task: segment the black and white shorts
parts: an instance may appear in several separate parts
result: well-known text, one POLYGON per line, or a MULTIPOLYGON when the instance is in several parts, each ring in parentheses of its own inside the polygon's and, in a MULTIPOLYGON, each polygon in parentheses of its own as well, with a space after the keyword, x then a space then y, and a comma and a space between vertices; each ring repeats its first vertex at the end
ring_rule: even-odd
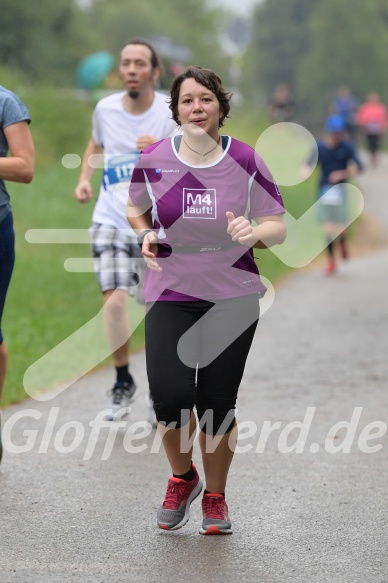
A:
POLYGON ((128 291, 129 295, 134 296, 139 303, 144 303, 143 297, 143 282, 146 265, 136 238, 130 237, 125 229, 116 229, 115 227, 93 223, 89 230, 91 241, 91 246, 97 280, 101 291, 104 292, 115 289, 122 289, 128 291))

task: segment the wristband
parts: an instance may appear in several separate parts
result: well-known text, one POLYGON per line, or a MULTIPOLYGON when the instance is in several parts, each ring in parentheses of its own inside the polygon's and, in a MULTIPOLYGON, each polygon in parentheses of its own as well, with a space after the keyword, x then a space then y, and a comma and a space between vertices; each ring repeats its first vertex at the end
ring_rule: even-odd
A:
POLYGON ((137 240, 139 247, 142 248, 143 242, 146 235, 151 232, 155 232, 151 229, 147 229, 145 230, 144 230, 138 235, 137 240))

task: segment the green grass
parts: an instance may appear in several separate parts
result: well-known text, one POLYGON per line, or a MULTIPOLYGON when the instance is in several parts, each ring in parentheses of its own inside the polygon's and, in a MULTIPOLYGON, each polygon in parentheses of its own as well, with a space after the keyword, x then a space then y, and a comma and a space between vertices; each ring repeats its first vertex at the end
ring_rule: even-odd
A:
MULTIPOLYGON (((89 244, 34 244, 26 242, 25 233, 31 229, 86 229, 90 224, 92 205, 81 205, 72 197, 79 171, 65 169, 58 162, 47 169, 38 169, 32 185, 11 185, 17 245, 17 260, 9 291, 3 322, 3 328, 11 357, 4 396, 4 404, 19 400, 25 396, 23 377, 26 370, 33 365, 26 380, 29 390, 42 390, 75 377, 82 372, 86 372, 105 360, 107 349, 100 315, 88 334, 81 335, 81 331, 101 311, 101 299, 94 273, 69 273, 64 268, 65 259, 72 257, 90 257, 89 244), (45 356, 61 343, 61 348, 51 357, 45 356), (43 358, 38 366, 33 364, 43 358)), ((143 331, 141 326, 132 339, 133 350, 140 347, 143 341, 143 331)), ((135 319, 144 311, 142 307, 132 305, 131 313, 135 319)))
MULTIPOLYGON (((33 122, 31 126, 37 155, 37 167, 33 182, 29 185, 8 183, 14 214, 17 259, 7 299, 2 326, 10 354, 10 359, 2 405, 23 399, 26 394, 23 380, 25 373, 28 390, 43 390, 76 377, 99 364, 110 362, 106 358, 107 349, 101 318, 101 296, 93 273, 68 273, 64 267, 65 259, 72 257, 90 257, 89 244, 31 244, 26 241, 25 234, 29 229, 88 229, 94 204, 80 205, 75 199, 73 194, 80 170, 62 167, 62 156, 69 153, 82 154, 90 135, 90 118, 93 104, 67 97, 52 90, 28 90, 22 96, 30 111, 33 122), (90 322, 88 334, 83 334, 90 322)), ((132 347, 135 351, 143 344, 144 332, 141 324, 132 339, 132 347)), ((145 310, 132 302, 131 319, 137 322, 145 310)), ((96 172, 93 189, 98 192, 99 177, 96 172)))
MULTIPOLYGON (((37 152, 37 169, 32 185, 8 184, 12 200, 17 241, 17 260, 3 318, 3 329, 10 355, 10 362, 3 399, 3 405, 23 399, 26 395, 24 380, 29 392, 43 390, 77 377, 96 366, 109 363, 100 312, 101 296, 93 273, 68 273, 64 267, 65 259, 72 257, 90 257, 89 244, 34 244, 26 242, 25 233, 31 229, 87 229, 91 223, 92 204, 80 205, 74 198, 73 194, 80 170, 65 169, 61 164, 62 156, 68 153, 82 154, 90 134, 90 118, 93 104, 56 94, 53 90, 30 91, 22 96, 29 108, 33 120, 32 129, 37 152)), ((227 123, 224 131, 254 146, 259 136, 268 125, 268 121, 259 114, 241 112, 227 123)), ((314 202, 315 185, 311 181, 281 189, 288 209, 297 218, 314 202)), ((270 250, 260 251, 260 270, 271 282, 290 270, 270 250)), ((141 322, 132 338, 132 350, 138 349, 144 343, 144 330, 141 322)), ((142 318, 145 310, 131 301, 130 316, 135 326, 142 318)), ((99 177, 96 176, 94 186, 97 193, 99 177)))

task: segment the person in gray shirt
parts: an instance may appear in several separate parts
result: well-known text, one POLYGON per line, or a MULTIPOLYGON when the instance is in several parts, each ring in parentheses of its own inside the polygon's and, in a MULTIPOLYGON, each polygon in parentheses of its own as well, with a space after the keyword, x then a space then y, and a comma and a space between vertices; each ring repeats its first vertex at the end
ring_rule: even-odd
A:
MULTIPOLYGON (((10 198, 5 181, 9 181, 25 183, 30 183, 33 177, 35 165, 35 157, 33 141, 29 128, 30 118, 29 112, 21 100, 12 92, 0 86, 0 404, 8 363, 8 351, 2 334, 1 323, 5 301, 14 266, 15 256, 13 219, 11 207, 10 198)), ((1 435, 1 416, 0 419, 0 461, 2 456, 1 435)))

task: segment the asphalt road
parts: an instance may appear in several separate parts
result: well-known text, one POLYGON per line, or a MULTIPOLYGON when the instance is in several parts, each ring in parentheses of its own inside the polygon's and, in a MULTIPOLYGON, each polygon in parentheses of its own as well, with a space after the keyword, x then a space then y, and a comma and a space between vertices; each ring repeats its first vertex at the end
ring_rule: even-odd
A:
MULTIPOLYGON (((156 529, 155 513, 163 497, 169 469, 154 433, 133 439, 147 413, 142 395, 134 405, 129 420, 113 434, 109 427, 90 426, 105 403, 105 391, 112 385, 113 370, 105 370, 82 378, 61 394, 43 402, 31 399, 3 411, 5 452, 0 471, 0 583, 107 582, 244 582, 388 583, 388 440, 387 436, 388 410, 388 306, 388 247, 372 245, 367 236, 388 242, 388 161, 383 166, 359 178, 369 219, 374 226, 363 241, 362 233, 357 239, 357 256, 342 264, 336 277, 324 277, 319 262, 315 269, 298 270, 277 286, 275 304, 261 319, 240 391, 238 416, 243 433, 238 447, 248 449, 235 455, 226 493, 235 534, 227 537, 204 537, 197 534, 201 521, 199 499, 193 503, 190 522, 182 529, 171 533, 156 529), (360 255, 362 248, 372 252, 360 255)), ((147 389, 143 353, 133 356, 132 369, 144 396, 147 389)), ((202 470, 197 446, 193 460, 202 470)))

